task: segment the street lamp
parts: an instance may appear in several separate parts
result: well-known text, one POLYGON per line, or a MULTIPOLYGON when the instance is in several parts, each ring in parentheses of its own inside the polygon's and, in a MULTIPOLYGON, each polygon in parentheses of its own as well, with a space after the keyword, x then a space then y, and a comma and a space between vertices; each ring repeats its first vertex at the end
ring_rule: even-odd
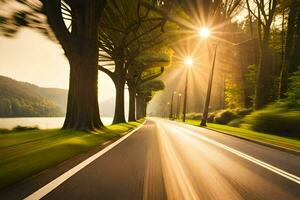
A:
POLYGON ((192 66, 193 62, 192 58, 191 57, 187 57, 189 58, 186 58, 184 62, 186 67, 188 67, 187 71, 186 72, 185 90, 184 91, 184 100, 183 115, 183 122, 185 122, 186 118, 187 102, 187 88, 188 84, 189 70, 190 72, 189 68, 192 66))
POLYGON ((181 93, 178 94, 177 107, 177 113, 176 111, 177 119, 181 118, 180 117, 180 111, 181 97, 181 93))
POLYGON ((174 96, 176 93, 176 92, 175 90, 172 94, 171 100, 170 113, 169 118, 172 119, 173 119, 173 108, 174 96))
POLYGON ((211 32, 209 28, 207 27, 203 27, 199 29, 199 33, 200 37, 204 38, 204 39, 208 38, 211 34, 211 32))
MULTIPOLYGON (((206 124, 208 116, 209 107, 211 95, 212 85, 213 77, 214 73, 215 63, 217 52, 217 44, 215 44, 214 47, 214 51, 212 65, 211 70, 209 76, 207 91, 206 96, 204 108, 202 118, 200 125, 201 126, 206 126, 206 124)), ((202 38, 206 39, 210 37, 211 33, 210 29, 207 27, 203 27, 199 30, 199 34, 202 38)))
POLYGON ((186 66, 190 67, 191 65, 192 67, 193 61, 191 57, 187 57, 184 61, 186 66))

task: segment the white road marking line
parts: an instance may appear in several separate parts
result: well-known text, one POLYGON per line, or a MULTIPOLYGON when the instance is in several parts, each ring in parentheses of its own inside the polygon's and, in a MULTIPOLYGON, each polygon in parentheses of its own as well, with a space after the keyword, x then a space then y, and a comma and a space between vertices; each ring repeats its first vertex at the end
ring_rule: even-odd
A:
POLYGON ((137 128, 127 134, 108 146, 97 153, 88 158, 63 174, 55 179, 36 191, 24 199, 25 200, 35 200, 40 199, 52 191, 68 179, 85 167, 112 149, 126 139, 131 135, 142 127, 146 121, 145 121, 137 128))
POLYGON ((215 145, 224 149, 245 159, 254 163, 277 174, 282 176, 298 184, 300 184, 300 177, 297 176, 280 169, 274 166, 255 158, 239 151, 233 148, 229 147, 225 145, 210 139, 193 131, 189 130, 179 126, 176 126, 180 129, 181 129, 189 134, 201 139, 205 141, 215 145))

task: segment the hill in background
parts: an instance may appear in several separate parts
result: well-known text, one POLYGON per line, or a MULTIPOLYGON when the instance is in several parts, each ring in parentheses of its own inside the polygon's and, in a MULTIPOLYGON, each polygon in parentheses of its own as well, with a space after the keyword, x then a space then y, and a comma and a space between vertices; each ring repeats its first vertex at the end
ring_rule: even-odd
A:
POLYGON ((0 75, 0 117, 53 117, 64 116, 66 107, 67 97, 67 90, 62 89, 50 88, 43 88, 29 83, 17 81, 13 79, 0 75))

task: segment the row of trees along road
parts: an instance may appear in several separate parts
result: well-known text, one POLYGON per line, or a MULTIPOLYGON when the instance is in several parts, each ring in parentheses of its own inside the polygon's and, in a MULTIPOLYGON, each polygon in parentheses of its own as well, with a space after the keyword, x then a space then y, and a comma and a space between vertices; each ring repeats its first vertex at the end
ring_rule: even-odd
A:
POLYGON ((131 80, 136 76, 143 72, 148 67, 157 67, 157 65, 143 65, 143 63, 137 62, 136 58, 147 50, 155 49, 156 51, 168 42, 171 38, 167 33, 168 25, 165 19, 153 12, 148 8, 146 8, 141 5, 141 1, 135 0, 137 1, 117 0, 119 1, 108 1, 99 24, 99 46, 100 48, 99 61, 105 64, 100 64, 99 69, 111 77, 116 87, 116 103, 113 123, 120 123, 125 122, 124 107, 124 88, 126 81, 129 89, 131 106, 129 112, 130 120, 135 120, 134 113, 134 102, 133 98, 135 98, 135 82, 131 80), (110 70, 108 66, 114 65, 114 71, 110 70), (165 29, 163 33, 162 29, 165 29))
POLYGON ((255 109, 261 109, 267 104, 279 98, 285 98, 289 85, 289 77, 299 67, 300 31, 300 0, 206 0, 191 0, 187 1, 175 0, 135 0, 131 1, 119 0, 108 1, 104 0, 44 0, 38 1, 16 0, 1 0, 1 8, 5 4, 23 4, 23 6, 11 6, 12 10, 9 15, 0 13, 1 33, 6 36, 13 36, 20 27, 25 26, 39 30, 61 45, 70 64, 70 81, 66 119, 63 128, 86 129, 99 128, 103 126, 100 119, 97 97, 97 81, 98 70, 104 71, 111 77, 116 86, 117 93, 114 123, 125 122, 124 109, 124 86, 127 82, 131 95, 131 105, 130 120, 134 120, 133 103, 134 90, 136 90, 135 96, 140 97, 138 91, 143 91, 144 101, 150 96, 140 86, 152 88, 147 84, 140 84, 144 80, 136 81, 150 73, 152 67, 156 70, 158 75, 163 71, 160 66, 154 67, 148 63, 140 63, 137 58, 152 51, 159 52, 164 52, 163 47, 175 38, 172 33, 179 27, 182 31, 190 30, 194 31, 200 25, 208 25, 216 28, 221 32, 226 32, 231 26, 232 19, 242 8, 249 12, 245 20, 245 26, 234 29, 238 33, 243 32, 247 34, 249 26, 250 32, 249 38, 258 41, 258 50, 254 53, 258 58, 254 65, 255 71, 253 99, 255 109), (276 50, 275 46, 280 46, 282 62, 278 71, 275 66, 273 60, 276 50), (281 32, 281 39, 278 43, 278 32, 281 32), (278 22, 282 19, 281 28, 278 28, 278 22), (110 68, 113 61, 114 69, 110 68))
MULTIPOLYGON (((1 0, 1 7, 6 6, 7 10, 11 8, 10 12, 1 13, 0 22, 2 35, 7 36, 14 36, 17 31, 22 27, 29 27, 40 31, 45 34, 51 39, 59 43, 64 51, 70 65, 70 78, 67 111, 65 122, 63 126, 64 129, 75 129, 92 130, 96 128, 101 128, 103 125, 100 119, 98 101, 97 87, 98 83, 98 69, 108 72, 101 64, 101 58, 106 58, 115 62, 115 71, 108 73, 115 83, 117 92, 115 118, 113 123, 124 122, 124 84, 125 84, 129 66, 136 66, 141 67, 137 63, 133 64, 136 57, 141 54, 146 50, 151 49, 163 41, 159 40, 166 25, 166 20, 155 16, 150 10, 142 7, 139 0, 127 1, 87 0, 86 1, 76 0, 44 0, 38 1, 16 0, 1 0)), ((147 90, 145 90, 146 85, 140 84, 140 92, 138 96, 144 96, 143 101, 149 100, 149 92, 162 88, 161 85, 155 88, 149 86, 147 90)), ((147 3, 152 4, 153 7, 164 6, 158 2, 149 0, 147 3)))

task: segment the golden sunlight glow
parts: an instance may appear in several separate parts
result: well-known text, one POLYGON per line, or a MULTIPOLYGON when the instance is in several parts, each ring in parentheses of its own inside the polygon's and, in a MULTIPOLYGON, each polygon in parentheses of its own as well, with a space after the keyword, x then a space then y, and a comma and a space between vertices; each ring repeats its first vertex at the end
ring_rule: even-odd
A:
POLYGON ((184 62, 186 66, 192 66, 193 62, 192 58, 188 57, 189 58, 186 58, 184 62))
POLYGON ((208 38, 210 36, 211 32, 209 28, 207 27, 203 27, 199 29, 199 35, 203 38, 208 38))

